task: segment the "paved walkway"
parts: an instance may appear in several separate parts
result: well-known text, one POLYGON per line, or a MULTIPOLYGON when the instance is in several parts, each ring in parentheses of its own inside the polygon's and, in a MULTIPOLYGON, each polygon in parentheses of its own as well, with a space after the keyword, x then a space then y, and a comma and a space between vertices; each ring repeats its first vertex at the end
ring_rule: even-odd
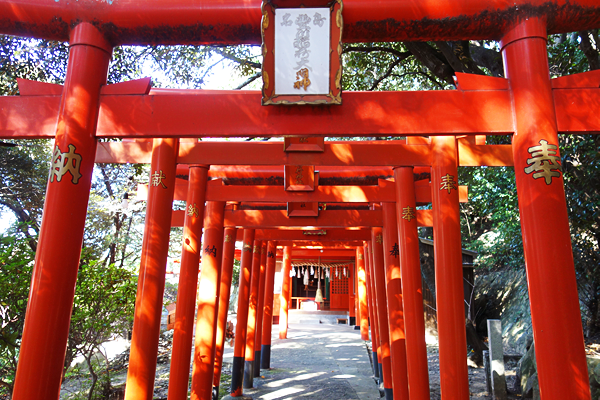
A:
MULTIPOLYGON (((245 389, 244 394, 256 400, 328 399, 345 400, 380 400, 379 391, 372 377, 371 365, 365 342, 361 340, 359 331, 345 325, 307 324, 289 324, 288 339, 282 340, 278 339, 278 325, 273 325, 273 335, 271 361, 271 370, 261 370, 261 377, 254 379, 254 389, 245 389)), ((232 350, 225 352, 225 362, 231 362, 232 350)))

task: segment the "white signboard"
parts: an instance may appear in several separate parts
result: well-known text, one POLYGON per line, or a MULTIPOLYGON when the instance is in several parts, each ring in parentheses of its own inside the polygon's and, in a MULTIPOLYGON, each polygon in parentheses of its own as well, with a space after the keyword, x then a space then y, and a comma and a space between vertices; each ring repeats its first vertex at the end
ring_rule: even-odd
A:
POLYGON ((329 76, 330 68, 330 8, 281 8, 275 10, 275 95, 299 95, 316 94, 325 95, 329 94, 330 82, 329 76))

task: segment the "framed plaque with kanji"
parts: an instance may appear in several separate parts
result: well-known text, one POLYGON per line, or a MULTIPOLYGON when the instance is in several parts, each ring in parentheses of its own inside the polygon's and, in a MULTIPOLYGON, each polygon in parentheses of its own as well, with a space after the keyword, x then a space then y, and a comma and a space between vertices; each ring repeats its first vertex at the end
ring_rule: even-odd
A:
POLYGON ((263 80, 262 105, 289 104, 341 104, 341 39, 343 23, 342 16, 342 0, 264 0, 262 6, 262 52, 263 56, 262 73, 263 80))

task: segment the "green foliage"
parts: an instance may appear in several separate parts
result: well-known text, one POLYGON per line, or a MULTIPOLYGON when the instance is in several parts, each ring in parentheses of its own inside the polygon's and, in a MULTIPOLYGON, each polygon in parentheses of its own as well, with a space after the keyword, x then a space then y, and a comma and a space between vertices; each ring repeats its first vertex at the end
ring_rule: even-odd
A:
POLYGON ((345 43, 343 53, 343 75, 342 86, 343 90, 426 90, 446 88, 445 83, 438 80, 424 66, 418 62, 406 48, 403 43, 359 43, 350 45, 345 43))
POLYGON ((97 262, 91 262, 80 265, 78 275, 65 360, 65 371, 77 355, 82 355, 86 360, 92 379, 90 393, 94 391, 98 376, 92 363, 93 354, 100 351, 100 345, 118 335, 122 335, 131 328, 135 302, 136 290, 136 280, 134 275, 126 269, 115 267, 113 263, 105 266, 97 262))
POLYGON ((35 254, 29 246, 29 239, 25 235, 20 227, 16 227, 11 230, 0 234, 0 395, 11 392, 17 365, 21 335, 23 327, 35 254))

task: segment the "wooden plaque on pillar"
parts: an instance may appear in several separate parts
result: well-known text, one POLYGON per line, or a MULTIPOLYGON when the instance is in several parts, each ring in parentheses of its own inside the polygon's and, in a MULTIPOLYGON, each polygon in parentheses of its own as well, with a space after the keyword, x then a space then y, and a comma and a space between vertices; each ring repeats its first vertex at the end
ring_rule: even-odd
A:
POLYGON ((284 165, 284 173, 285 191, 314 191, 315 187, 318 183, 318 174, 315 174, 315 166, 289 165, 284 165))
POLYGON ((324 138, 320 137, 285 137, 284 140, 284 152, 324 152, 324 138))
POLYGON ((261 26, 263 63, 262 67, 263 89, 262 105, 289 104, 341 104, 341 54, 342 50, 341 41, 343 23, 342 14, 342 0, 262 0, 262 22, 261 26))
POLYGON ((287 202, 287 217, 319 217, 319 211, 318 202, 287 202))

